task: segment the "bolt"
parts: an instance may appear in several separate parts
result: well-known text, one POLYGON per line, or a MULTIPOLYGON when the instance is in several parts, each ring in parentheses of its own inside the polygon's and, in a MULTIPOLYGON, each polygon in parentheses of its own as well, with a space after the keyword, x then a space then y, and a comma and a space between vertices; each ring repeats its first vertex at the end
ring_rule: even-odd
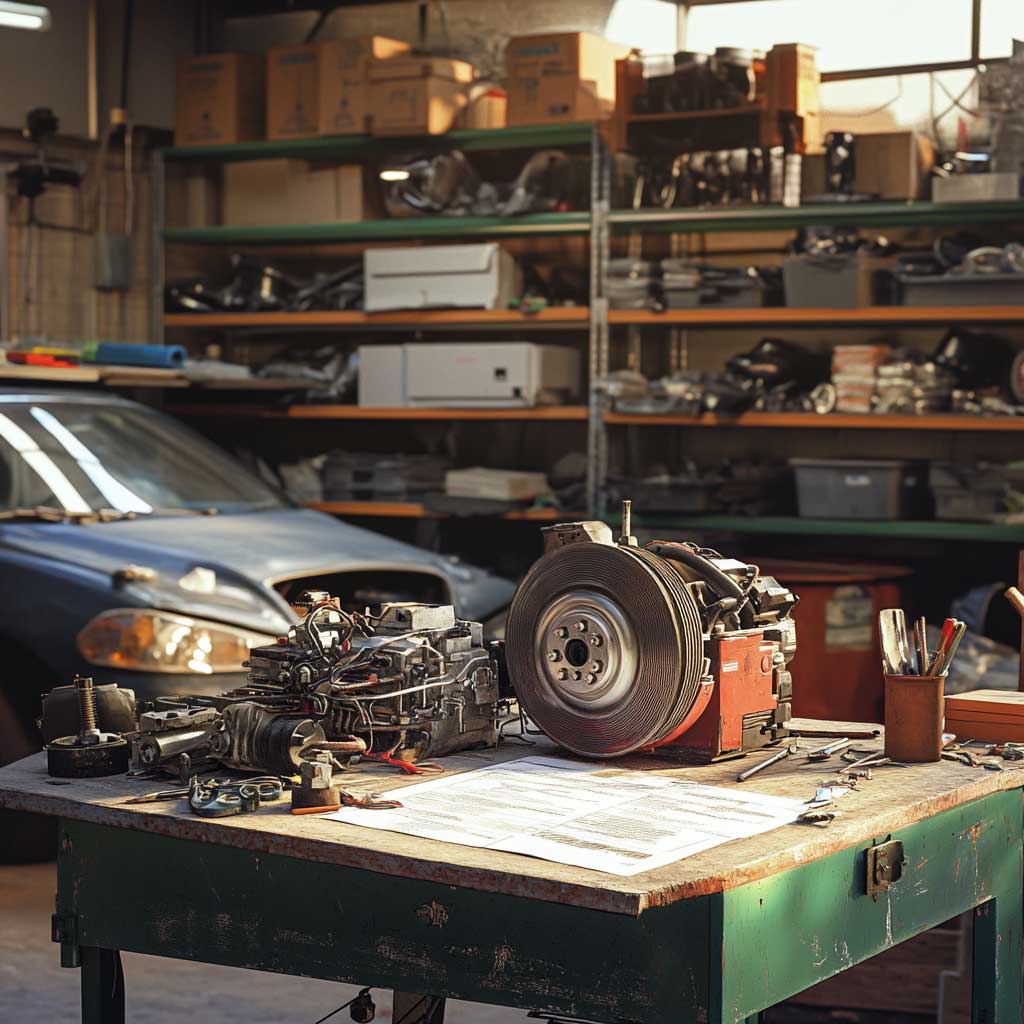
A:
POLYGON ((556 663, 561 660, 561 654, 556 649, 552 649, 548 651, 547 657, 550 662, 556 663))
POLYGON ((573 672, 573 678, 575 681, 579 681, 582 679, 582 675, 581 671, 577 670, 573 672))
POLYGON ((602 645, 603 641, 602 637, 598 634, 592 634, 590 637, 590 644, 595 647, 599 647, 602 645))
POLYGON ((555 635, 560 639, 564 639, 568 637, 568 629, 565 627, 560 627, 555 630, 555 635))
POLYGON ((558 674, 558 678, 563 681, 567 681, 569 678, 569 673, 567 669, 564 668, 559 670, 558 674))
POLYGON ((96 716, 96 704, 92 678, 75 675, 73 682, 78 697, 79 715, 79 730, 82 735, 98 731, 96 716))
POLYGON ((604 666, 602 661, 596 659, 592 664, 591 668, 593 672, 601 672, 604 666))
POLYGON ((597 675, 593 671, 587 675, 586 680, 588 684, 593 685, 597 683, 598 679, 597 675))
POLYGON ((588 624, 585 620, 581 620, 576 623, 576 629, 580 632, 586 632, 588 628, 588 624))

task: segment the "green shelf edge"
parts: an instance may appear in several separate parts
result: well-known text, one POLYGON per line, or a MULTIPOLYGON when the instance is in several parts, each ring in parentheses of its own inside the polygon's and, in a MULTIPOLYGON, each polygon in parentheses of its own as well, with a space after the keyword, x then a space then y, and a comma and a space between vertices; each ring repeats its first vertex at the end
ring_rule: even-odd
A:
POLYGON ((240 162, 277 158, 288 158, 313 160, 335 158, 363 158, 398 150, 447 149, 456 148, 468 153, 509 149, 574 146, 589 144, 594 129, 592 123, 568 123, 555 125, 517 126, 498 129, 460 129, 442 135, 405 137, 358 135, 320 137, 292 140, 263 140, 231 144, 165 148, 162 153, 165 160, 173 162, 212 160, 223 162, 240 162))
POLYGON ((702 516, 682 517, 634 516, 634 523, 648 529, 671 529, 716 530, 755 534, 884 537, 925 540, 958 540, 1004 542, 1024 542, 1024 523, 1015 525, 943 521, 881 521, 788 517, 702 516))
POLYGON ((281 244, 435 238, 484 238, 497 236, 586 234, 590 229, 589 211, 535 214, 509 218, 491 217, 448 217, 402 218, 372 221, 321 224, 238 227, 227 226, 165 229, 163 239, 170 243, 219 244, 273 243, 281 244))
POLYGON ((793 229, 814 225, 849 225, 861 227, 933 226, 978 223, 1003 220, 1024 221, 1024 199, 951 203, 937 203, 921 201, 832 204, 808 204, 798 208, 768 207, 741 209, 660 211, 656 210, 612 210, 609 216, 611 227, 617 231, 639 230, 662 233, 686 232, 764 231, 793 229))

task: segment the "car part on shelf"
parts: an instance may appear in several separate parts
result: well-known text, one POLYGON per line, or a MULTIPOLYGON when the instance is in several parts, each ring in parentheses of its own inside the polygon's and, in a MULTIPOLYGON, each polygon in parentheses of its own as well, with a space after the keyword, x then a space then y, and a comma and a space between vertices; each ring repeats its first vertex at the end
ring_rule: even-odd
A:
POLYGON ((491 650, 483 646, 482 625, 456 619, 453 606, 401 603, 383 605, 380 616, 343 612, 337 599, 321 591, 304 593, 294 605, 305 609, 304 618, 274 644, 251 649, 247 685, 213 697, 167 697, 142 710, 132 742, 132 770, 139 773, 161 768, 183 777, 214 765, 291 775, 302 772, 305 761, 322 761, 325 753, 336 768, 366 753, 406 762, 480 746, 496 745, 499 704, 498 666, 491 650))
POLYGON ((755 567, 689 543, 656 541, 639 548, 625 523, 618 544, 604 522, 576 522, 544 528, 544 554, 527 575, 513 600, 507 627, 506 656, 513 685, 524 712, 554 741, 578 754, 601 758, 652 750, 680 757, 707 760, 770 744, 786 735, 792 688, 788 666, 796 650, 795 595, 755 567))
POLYGON ((96 700, 92 677, 75 676, 73 685, 78 703, 79 717, 77 734, 56 738, 46 745, 48 774, 62 778, 88 778, 120 774, 126 771, 128 766, 128 745, 126 740, 116 733, 102 731, 98 726, 96 700))

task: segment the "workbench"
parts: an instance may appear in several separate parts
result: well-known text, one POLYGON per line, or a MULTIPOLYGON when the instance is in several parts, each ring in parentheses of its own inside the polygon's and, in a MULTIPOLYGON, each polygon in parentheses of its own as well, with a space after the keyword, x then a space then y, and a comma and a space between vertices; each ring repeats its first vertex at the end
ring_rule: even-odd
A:
MULTIPOLYGON (((124 984, 118 950, 354 983, 370 987, 490 1003, 613 1024, 746 1024, 780 1001, 966 911, 974 910, 974 1022, 1020 1024, 1022 1013, 1022 771, 992 772, 954 762, 878 769, 836 805, 841 815, 827 826, 792 824, 754 838, 738 840, 641 875, 620 877, 506 853, 470 848, 289 813, 287 803, 266 805, 255 814, 221 819, 193 817, 184 803, 124 805, 126 797, 165 788, 167 783, 118 777, 54 784, 41 753, 0 769, 0 805, 59 818, 58 888, 54 929, 62 966, 81 968, 83 1020, 89 1024, 124 1020, 124 984)), ((812 764, 793 756, 743 784, 757 792, 807 799, 843 763, 812 764)), ((741 762, 679 768, 649 757, 609 765, 677 774, 708 784, 733 784, 741 762)), ((444 762, 453 773, 538 751, 509 743, 499 750, 455 756, 444 762)), ((376 770, 351 775, 351 788, 381 790, 411 783, 376 770)), ((430 1001, 430 1024, 437 1022, 444 1003, 430 1001)))

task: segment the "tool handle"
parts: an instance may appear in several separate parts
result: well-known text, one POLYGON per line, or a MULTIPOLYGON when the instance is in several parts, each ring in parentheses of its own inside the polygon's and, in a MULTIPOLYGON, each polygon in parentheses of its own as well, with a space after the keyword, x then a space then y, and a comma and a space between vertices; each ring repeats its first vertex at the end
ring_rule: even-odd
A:
POLYGON ((299 808, 292 808, 290 813, 293 815, 299 815, 323 813, 336 811, 341 809, 341 804, 335 804, 331 805, 299 808))

